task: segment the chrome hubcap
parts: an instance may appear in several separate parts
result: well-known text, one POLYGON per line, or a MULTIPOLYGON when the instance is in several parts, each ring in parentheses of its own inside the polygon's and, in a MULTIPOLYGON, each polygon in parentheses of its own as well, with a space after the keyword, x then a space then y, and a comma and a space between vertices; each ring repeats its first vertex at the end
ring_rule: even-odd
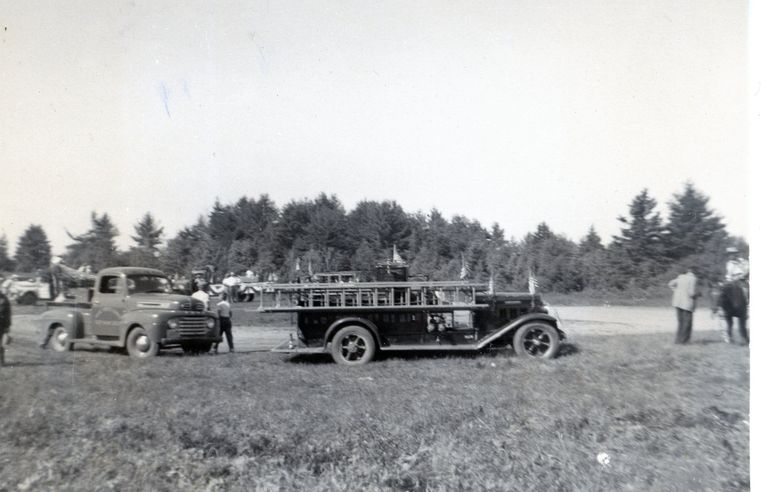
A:
POLYGON ((149 339, 146 335, 142 335, 137 338, 136 343, 137 348, 141 351, 146 351, 149 349, 150 343, 149 339))

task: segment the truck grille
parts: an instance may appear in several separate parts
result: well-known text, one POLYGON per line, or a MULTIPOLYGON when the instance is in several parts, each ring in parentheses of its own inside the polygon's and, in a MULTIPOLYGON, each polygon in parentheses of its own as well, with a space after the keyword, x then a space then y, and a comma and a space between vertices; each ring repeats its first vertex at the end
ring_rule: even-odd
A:
POLYGON ((180 309, 186 311, 195 311, 202 312, 205 308, 204 303, 200 301, 195 300, 193 301, 182 302, 180 305, 180 309))
POLYGON ((178 318, 179 326, 178 330, 181 337, 190 337, 205 336, 208 330, 206 322, 207 322, 207 317, 182 317, 178 318))

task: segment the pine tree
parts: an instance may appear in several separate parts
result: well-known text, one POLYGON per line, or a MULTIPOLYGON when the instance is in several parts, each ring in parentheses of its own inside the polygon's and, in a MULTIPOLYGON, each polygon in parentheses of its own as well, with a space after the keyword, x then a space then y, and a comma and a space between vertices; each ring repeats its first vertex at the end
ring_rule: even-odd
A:
POLYGON ((147 212, 134 227, 136 235, 131 237, 135 242, 137 247, 145 250, 151 253, 155 253, 159 250, 159 246, 162 242, 161 238, 163 234, 164 228, 158 225, 151 213, 147 212))
POLYGON ((682 193, 675 194, 673 200, 669 203, 670 211, 669 218, 666 228, 666 244, 667 254, 671 259, 678 260, 696 254, 703 253, 707 248, 707 244, 714 239, 721 238, 725 236, 725 227, 717 215, 708 206, 709 198, 697 191, 691 182, 687 182, 682 193))
POLYGON ((16 267, 18 271, 23 271, 30 272, 39 269, 47 269, 51 260, 51 248, 46 234, 41 226, 33 224, 29 226, 20 238, 17 244, 15 257, 16 267))
POLYGON ((610 249, 610 259, 613 269, 613 274, 619 285, 626 285, 630 282, 645 288, 652 277, 662 272, 668 262, 664 252, 664 229, 660 215, 656 210, 657 202, 649 194, 647 189, 643 189, 632 201, 629 206, 629 217, 619 216, 618 220, 627 226, 622 228, 620 236, 613 236, 613 242, 610 249))
POLYGON ((119 257, 115 241, 119 233, 109 216, 105 213, 100 216, 92 211, 91 216, 91 229, 82 235, 77 236, 69 235, 74 242, 67 246, 67 263, 73 266, 89 265, 96 271, 116 264, 119 257))

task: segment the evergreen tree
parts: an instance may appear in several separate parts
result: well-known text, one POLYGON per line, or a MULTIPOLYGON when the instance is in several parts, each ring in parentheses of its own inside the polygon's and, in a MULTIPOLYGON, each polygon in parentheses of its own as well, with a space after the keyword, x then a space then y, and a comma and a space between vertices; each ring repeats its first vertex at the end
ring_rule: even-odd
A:
POLYGON ((136 235, 131 237, 136 244, 135 246, 131 247, 128 253, 126 262, 131 265, 158 268, 160 265, 160 246, 162 242, 163 229, 155 220, 151 213, 147 212, 134 227, 136 235))
POLYGON ((30 272, 40 269, 47 269, 51 260, 51 249, 49 241, 42 227, 34 224, 28 227, 20 238, 17 244, 15 258, 16 267, 17 271, 30 272))
POLYGON ((579 254, 577 265, 580 287, 582 290, 586 288, 601 289, 606 286, 606 279, 608 269, 606 249, 604 246, 600 237, 593 226, 591 226, 586 236, 581 239, 578 248, 579 254))
POLYGON ((539 286, 542 291, 568 292, 582 288, 577 271, 576 254, 578 250, 578 246, 564 236, 555 234, 546 223, 540 223, 536 231, 527 235, 523 241, 520 254, 515 265, 514 287, 521 290, 526 289, 529 272, 536 276, 539 286))
POLYGON ((147 212, 134 227, 136 235, 132 237, 138 248, 141 248, 149 252, 154 253, 159 251, 159 246, 162 242, 161 237, 162 237, 164 228, 159 226, 151 213, 147 212))
POLYGON ((650 279, 663 271, 668 261, 664 253, 664 229, 660 215, 656 210, 657 202, 649 194, 647 189, 643 189, 632 201, 629 206, 629 217, 619 216, 618 220, 627 226, 621 229, 621 235, 613 237, 613 242, 610 249, 610 259, 613 269, 613 274, 619 285, 626 286, 630 283, 642 287, 647 286, 650 279))
POLYGON ((9 272, 13 271, 15 267, 15 263, 12 258, 8 255, 8 242, 4 233, 0 238, 0 272, 9 272))
POLYGON ((116 265, 119 258, 115 240, 119 233, 109 217, 106 213, 100 216, 92 211, 91 216, 91 229, 82 235, 77 236, 69 235, 74 242, 67 246, 67 263, 74 266, 90 265, 94 271, 116 265))
POLYGON ((206 223, 203 217, 200 217, 195 225, 186 227, 179 231, 175 237, 169 240, 167 248, 161 258, 163 267, 167 272, 189 277, 192 270, 211 263, 210 250, 209 244, 210 240, 206 223))
POLYGON ((597 233, 593 224, 589 230, 586 236, 580 241, 579 246, 579 251, 581 254, 585 254, 597 251, 604 251, 605 248, 600 237, 597 233))
POLYGON ((678 260, 696 254, 703 253, 707 248, 708 243, 714 239, 721 239, 725 237, 725 227, 718 216, 708 207, 709 199, 695 188, 691 182, 687 182, 682 193, 675 194, 673 200, 669 203, 670 213, 666 228, 666 244, 667 254, 671 259, 678 260))

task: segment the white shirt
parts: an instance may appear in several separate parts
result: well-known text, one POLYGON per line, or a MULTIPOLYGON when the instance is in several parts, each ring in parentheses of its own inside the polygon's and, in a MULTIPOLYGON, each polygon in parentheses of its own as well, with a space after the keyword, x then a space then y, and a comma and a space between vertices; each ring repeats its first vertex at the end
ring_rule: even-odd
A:
POLYGON ((696 303, 696 299, 699 295, 696 276, 692 273, 688 272, 680 275, 668 283, 673 292, 672 306, 688 311, 694 311, 696 303))
POLYGON ((206 310, 209 310, 209 304, 210 296, 205 292, 201 290, 198 290, 192 294, 192 297, 203 302, 206 310))
POLYGON ((240 279, 239 277, 232 275, 234 276, 229 276, 225 278, 222 280, 222 284, 229 287, 236 285, 240 283, 240 279))
POLYGON ((217 305, 217 310, 219 317, 231 318, 231 306, 229 302, 225 300, 221 300, 217 305))

